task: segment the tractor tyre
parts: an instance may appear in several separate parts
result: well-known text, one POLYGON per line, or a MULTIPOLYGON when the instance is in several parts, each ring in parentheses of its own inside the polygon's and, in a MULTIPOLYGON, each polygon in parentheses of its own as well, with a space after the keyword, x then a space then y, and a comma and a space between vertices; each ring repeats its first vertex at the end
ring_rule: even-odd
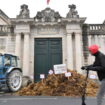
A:
POLYGON ((19 90, 21 88, 22 84, 22 72, 17 69, 15 69, 9 73, 7 77, 7 84, 8 88, 11 92, 15 92, 19 90))

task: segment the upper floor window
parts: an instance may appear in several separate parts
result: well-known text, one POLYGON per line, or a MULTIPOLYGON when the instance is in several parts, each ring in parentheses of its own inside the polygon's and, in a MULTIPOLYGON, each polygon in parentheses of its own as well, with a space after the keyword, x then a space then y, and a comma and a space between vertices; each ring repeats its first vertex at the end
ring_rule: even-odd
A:
POLYGON ((6 47, 6 38, 0 38, 0 52, 3 51, 5 51, 6 47))

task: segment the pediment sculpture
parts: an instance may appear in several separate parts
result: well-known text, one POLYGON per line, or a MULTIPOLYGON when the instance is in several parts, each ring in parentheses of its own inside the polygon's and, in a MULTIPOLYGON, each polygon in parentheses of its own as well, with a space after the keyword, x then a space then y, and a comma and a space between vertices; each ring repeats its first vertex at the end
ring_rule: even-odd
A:
POLYGON ((28 6, 24 4, 24 5, 21 6, 21 10, 19 16, 18 14, 17 18, 29 18, 30 16, 28 15, 30 15, 29 11, 28 6))
POLYGON ((55 10, 53 10, 49 8, 45 8, 47 9, 40 11, 42 12, 37 12, 37 16, 36 14, 35 19, 36 19, 41 22, 50 22, 59 21, 57 20, 61 18, 61 17, 59 13, 54 11, 55 10))
POLYGON ((79 18, 78 12, 76 10, 76 5, 72 4, 73 5, 69 5, 70 10, 69 11, 66 17, 69 18, 79 18))

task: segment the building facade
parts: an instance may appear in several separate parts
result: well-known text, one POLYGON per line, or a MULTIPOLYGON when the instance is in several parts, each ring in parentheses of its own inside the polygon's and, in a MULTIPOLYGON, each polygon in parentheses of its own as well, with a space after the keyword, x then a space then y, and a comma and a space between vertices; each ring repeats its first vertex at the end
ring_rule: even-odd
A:
POLYGON ((66 64, 68 69, 75 70, 79 72, 80 73, 82 73, 81 69, 80 69, 82 65, 86 65, 91 64, 91 63, 94 59, 88 52, 86 47, 92 44, 98 44, 102 52, 105 52, 105 25, 104 23, 100 24, 86 24, 84 23, 86 19, 85 17, 81 17, 79 16, 75 5, 69 5, 69 12, 68 12, 66 17, 64 17, 60 16, 59 12, 54 11, 50 8, 46 8, 42 11, 38 11, 35 17, 33 18, 30 17, 30 12, 27 5, 23 4, 20 11, 19 16, 18 14, 16 18, 9 18, 1 9, 0 12, 0 52, 5 52, 14 54, 20 57, 20 65, 23 71, 23 75, 32 77, 32 78, 36 80, 38 79, 40 74, 46 74, 47 76, 49 69, 53 69, 53 65, 58 64, 66 64))

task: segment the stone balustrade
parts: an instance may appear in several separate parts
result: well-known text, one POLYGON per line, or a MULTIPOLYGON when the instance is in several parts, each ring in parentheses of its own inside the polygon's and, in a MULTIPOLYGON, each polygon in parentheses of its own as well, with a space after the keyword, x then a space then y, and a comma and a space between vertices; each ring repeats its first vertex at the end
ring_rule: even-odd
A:
POLYGON ((0 25, 0 33, 13 33, 14 31, 12 26, 2 25, 0 25))
POLYGON ((92 35, 104 35, 105 33, 105 24, 89 24, 88 31, 89 29, 89 34, 92 35))

